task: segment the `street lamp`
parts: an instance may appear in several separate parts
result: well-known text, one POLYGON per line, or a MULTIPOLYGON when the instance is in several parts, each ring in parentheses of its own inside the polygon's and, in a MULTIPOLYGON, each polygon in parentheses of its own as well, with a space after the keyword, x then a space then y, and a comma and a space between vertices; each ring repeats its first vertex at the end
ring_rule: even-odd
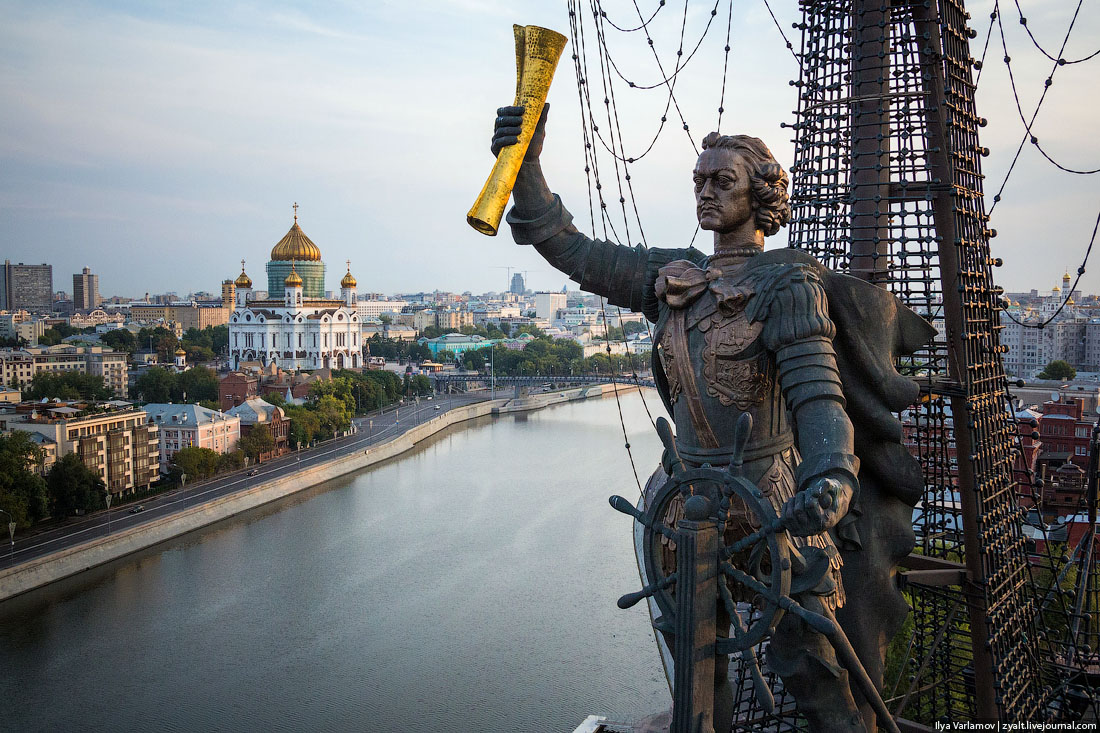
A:
POLYGON ((108 535, 112 534, 111 533, 111 504, 113 496, 110 491, 107 491, 105 495, 105 501, 107 509, 108 515, 108 535))
POLYGON ((14 536, 16 527, 16 523, 12 515, 6 511, 0 509, 0 513, 7 515, 10 520, 8 524, 11 545, 9 564, 13 566, 14 562, 14 536))
POLYGON ((185 487, 185 485, 187 478, 187 474, 182 472, 180 480, 180 484, 181 490, 185 487))

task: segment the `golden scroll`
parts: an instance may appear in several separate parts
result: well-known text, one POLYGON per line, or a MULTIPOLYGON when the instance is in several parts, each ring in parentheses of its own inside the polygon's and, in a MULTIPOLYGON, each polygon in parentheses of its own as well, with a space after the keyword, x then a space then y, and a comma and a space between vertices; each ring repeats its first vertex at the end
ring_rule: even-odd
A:
POLYGON ((514 105, 525 107, 517 143, 503 148, 498 155, 495 165, 477 200, 467 215, 467 222, 478 231, 489 236, 495 236, 522 163, 542 111, 560 56, 567 42, 566 37, 554 31, 536 26, 514 26, 517 69, 517 85, 514 105))

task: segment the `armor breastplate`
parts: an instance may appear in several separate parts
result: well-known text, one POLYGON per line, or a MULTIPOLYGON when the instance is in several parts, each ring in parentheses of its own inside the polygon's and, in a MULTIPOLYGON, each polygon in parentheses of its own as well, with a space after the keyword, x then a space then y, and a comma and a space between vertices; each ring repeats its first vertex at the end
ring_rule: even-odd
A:
POLYGON ((783 400, 776 377, 774 358, 763 346, 760 340, 763 324, 749 321, 743 305, 719 307, 714 294, 708 291, 692 303, 683 314, 690 363, 683 364, 672 343, 672 329, 668 328, 667 319, 679 316, 666 308, 656 339, 660 362, 665 372, 678 435, 686 444, 698 435, 690 411, 686 408, 684 391, 685 369, 691 369, 702 409, 720 447, 725 448, 730 445, 734 425, 742 410, 753 416, 754 428, 745 452, 749 455, 768 453, 773 447, 777 453, 791 444, 791 432, 786 419, 783 400))

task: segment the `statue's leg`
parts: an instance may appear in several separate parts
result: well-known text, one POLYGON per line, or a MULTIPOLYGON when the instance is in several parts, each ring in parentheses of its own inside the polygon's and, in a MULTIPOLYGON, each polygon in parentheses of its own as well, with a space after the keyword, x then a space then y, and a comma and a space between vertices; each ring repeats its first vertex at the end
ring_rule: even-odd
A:
MULTIPOLYGON (((842 573, 847 599, 845 605, 836 611, 836 616, 873 683, 882 691, 886 650, 892 638, 900 630, 909 611, 909 606, 897 586, 896 564, 910 553, 915 543, 912 527, 912 507, 884 492, 870 480, 861 478, 861 516, 857 525, 862 546, 860 550, 841 551, 844 562, 842 573)), ((874 730, 875 715, 858 690, 855 696, 870 730, 874 730)))
MULTIPOLYGON (((825 637, 809 628, 803 621, 787 612, 777 625, 767 649, 767 664, 782 678, 785 689, 794 696, 798 710, 807 720, 811 733, 866 733, 864 722, 850 689, 848 672, 838 662, 833 648, 825 637)), ((822 613, 821 601, 808 594, 798 599, 807 610, 822 613)))

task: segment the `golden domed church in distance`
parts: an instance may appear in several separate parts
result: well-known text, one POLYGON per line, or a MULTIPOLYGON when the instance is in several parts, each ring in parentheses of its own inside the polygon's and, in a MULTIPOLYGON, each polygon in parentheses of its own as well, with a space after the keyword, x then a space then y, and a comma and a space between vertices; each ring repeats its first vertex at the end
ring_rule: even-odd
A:
POLYGON ((268 265, 268 297, 262 300, 254 298, 252 279, 246 274, 243 259, 241 272, 235 281, 237 301, 229 323, 229 345, 232 369, 237 369, 245 362, 256 362, 264 366, 274 364, 286 370, 309 370, 323 368, 361 368, 362 362, 361 323, 356 311, 357 282, 348 269, 341 281, 340 299, 325 299, 324 294, 325 269, 320 250, 302 230, 297 221, 297 203, 291 230, 273 247, 268 265))

